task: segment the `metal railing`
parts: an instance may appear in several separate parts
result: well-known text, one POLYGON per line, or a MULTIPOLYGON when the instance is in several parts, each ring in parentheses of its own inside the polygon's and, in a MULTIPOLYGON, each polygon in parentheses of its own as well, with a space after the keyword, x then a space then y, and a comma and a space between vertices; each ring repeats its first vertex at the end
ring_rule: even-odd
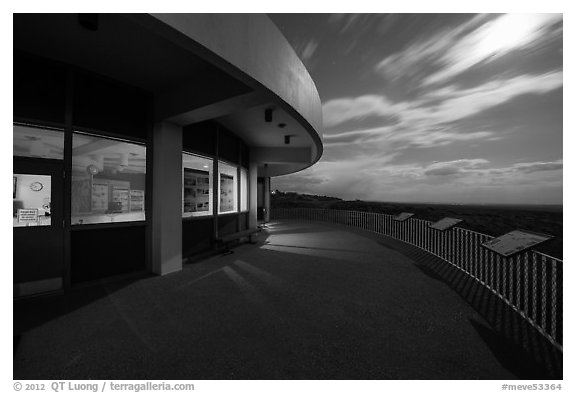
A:
POLYGON ((293 208, 274 208, 271 212, 272 219, 292 219, 329 222, 358 228, 384 235, 410 244, 438 257, 462 271, 491 291, 514 310, 553 344, 557 349, 562 350, 563 337, 562 326, 562 289, 563 265, 562 260, 536 251, 530 251, 508 258, 503 257, 484 248, 480 245, 494 237, 458 227, 441 232, 430 228, 431 221, 411 218, 406 221, 395 221, 392 215, 368 212, 325 209, 293 208))

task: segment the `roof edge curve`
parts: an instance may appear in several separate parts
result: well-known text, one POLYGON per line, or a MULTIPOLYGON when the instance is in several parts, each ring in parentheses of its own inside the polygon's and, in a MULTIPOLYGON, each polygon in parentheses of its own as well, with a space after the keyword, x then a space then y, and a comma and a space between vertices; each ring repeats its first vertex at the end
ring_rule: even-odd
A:
POLYGON ((144 15, 140 14, 135 17, 174 42, 196 52, 210 62, 236 77, 259 92, 264 88, 274 102, 278 103, 302 125, 310 135, 316 146, 316 156, 307 167, 317 162, 323 154, 322 131, 322 106, 315 84, 301 60, 278 28, 266 14, 149 14, 147 20, 143 21, 144 15))

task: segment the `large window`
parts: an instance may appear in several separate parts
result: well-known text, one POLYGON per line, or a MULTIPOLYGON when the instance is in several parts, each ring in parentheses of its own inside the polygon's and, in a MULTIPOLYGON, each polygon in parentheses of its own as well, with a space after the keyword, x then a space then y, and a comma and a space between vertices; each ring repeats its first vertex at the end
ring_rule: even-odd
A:
POLYGON ((72 225, 85 224, 136 221, 145 221, 145 189, 146 167, 146 149, 144 145, 79 133, 74 133, 73 137, 72 172, 72 225))
POLYGON ((218 163, 219 192, 220 196, 219 201, 219 206, 218 213, 230 213, 238 211, 238 200, 237 195, 238 190, 237 171, 237 166, 228 165, 220 161, 218 163))
POLYGON ((247 170, 246 170, 242 168, 240 172, 240 204, 241 204, 240 208, 242 212, 248 211, 249 209, 248 196, 248 175, 247 170))
POLYGON ((208 158, 203 157, 187 153, 183 153, 182 194, 183 203, 182 208, 182 213, 183 217, 211 216, 213 213, 213 187, 212 183, 213 169, 213 160, 208 158))

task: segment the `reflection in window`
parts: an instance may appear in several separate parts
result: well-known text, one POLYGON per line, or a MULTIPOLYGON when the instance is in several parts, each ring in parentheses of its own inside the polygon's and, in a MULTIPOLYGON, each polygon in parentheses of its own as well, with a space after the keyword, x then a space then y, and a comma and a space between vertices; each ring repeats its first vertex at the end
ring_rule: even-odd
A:
POLYGON ((247 170, 243 169, 241 169, 240 174, 240 200, 241 206, 240 208, 242 212, 248 211, 248 177, 247 170))
POLYGON ((74 133, 73 137, 72 172, 72 224, 83 224, 137 221, 145 221, 145 188, 146 166, 146 149, 143 145, 78 133, 74 133))
POLYGON ((51 226, 51 176, 46 175, 13 174, 13 227, 40 226, 51 226))
POLYGON ((63 159, 64 143, 64 131, 19 125, 13 125, 13 155, 18 156, 57 159, 63 159))
POLYGON ((237 189, 237 168, 219 161, 218 164, 218 173, 220 189, 219 209, 218 212, 223 213, 238 212, 237 189))
POLYGON ((182 189, 183 195, 183 217, 209 216, 213 214, 212 202, 213 198, 212 175, 213 171, 213 160, 199 156, 186 153, 183 153, 183 185, 182 189))

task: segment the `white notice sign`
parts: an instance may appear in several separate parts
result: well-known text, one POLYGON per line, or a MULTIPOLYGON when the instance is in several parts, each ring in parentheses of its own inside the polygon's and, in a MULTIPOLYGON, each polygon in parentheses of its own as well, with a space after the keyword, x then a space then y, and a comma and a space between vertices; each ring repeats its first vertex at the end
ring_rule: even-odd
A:
POLYGON ((37 222, 38 220, 38 209, 18 209, 18 215, 17 213, 19 223, 33 222, 37 222))

